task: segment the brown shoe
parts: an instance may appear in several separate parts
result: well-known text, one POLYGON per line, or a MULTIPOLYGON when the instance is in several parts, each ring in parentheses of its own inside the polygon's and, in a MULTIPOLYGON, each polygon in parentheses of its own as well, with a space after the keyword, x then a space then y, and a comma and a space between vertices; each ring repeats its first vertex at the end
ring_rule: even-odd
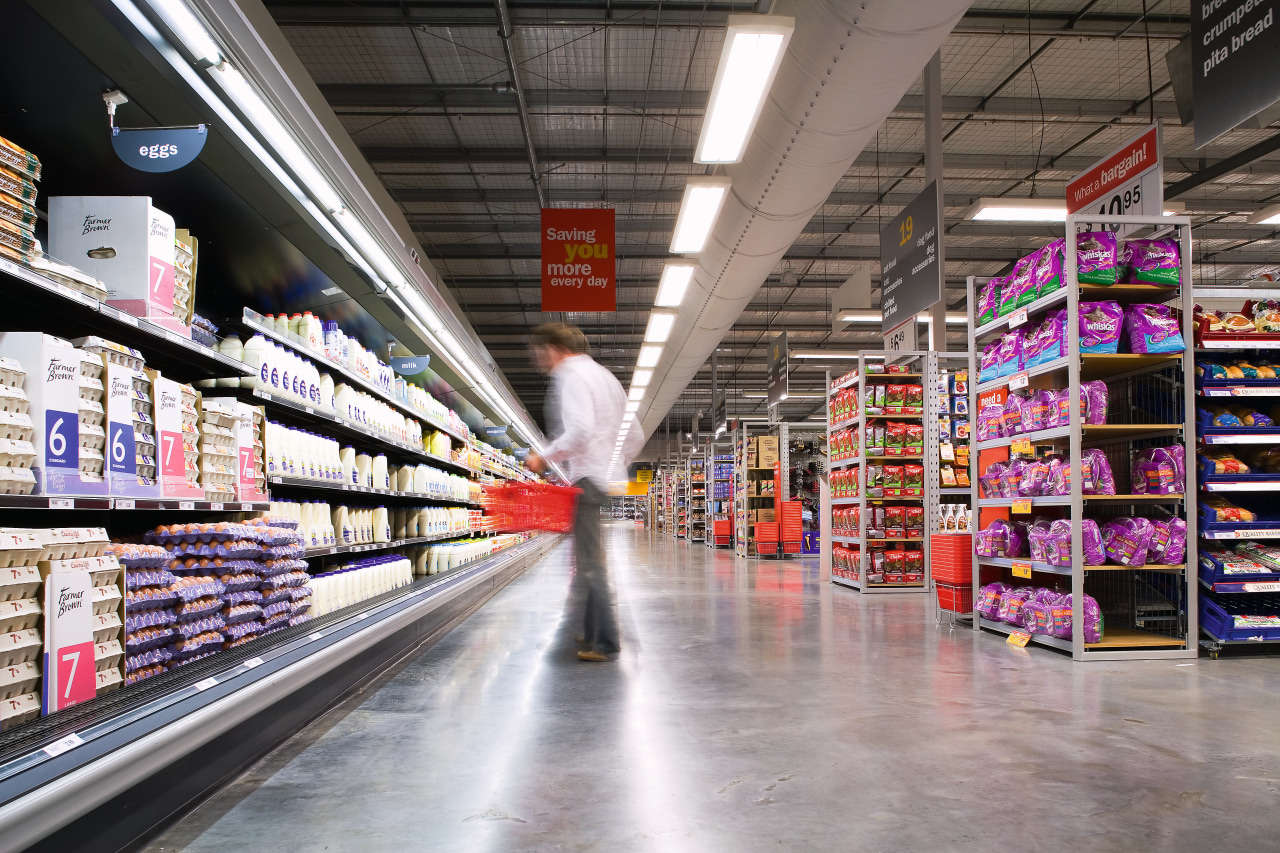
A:
POLYGON ((594 650, 584 650, 578 652, 578 658, 582 660, 596 662, 607 662, 613 659, 609 656, 594 650))

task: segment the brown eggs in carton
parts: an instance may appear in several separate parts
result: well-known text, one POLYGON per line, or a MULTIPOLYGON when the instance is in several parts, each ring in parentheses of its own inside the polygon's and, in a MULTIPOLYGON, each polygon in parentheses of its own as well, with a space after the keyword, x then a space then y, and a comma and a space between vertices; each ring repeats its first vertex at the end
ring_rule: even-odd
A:
POLYGON ((43 610, 40 601, 35 598, 26 598, 0 602, 0 633, 12 633, 35 628, 39 625, 43 610))
POLYGON ((11 666, 0 668, 0 700, 9 700, 27 693, 38 692, 41 676, 40 668, 35 661, 27 661, 11 666))
POLYGON ((40 630, 34 627, 10 633, 0 634, 0 667, 12 666, 29 661, 37 661, 43 649, 43 640, 40 630))

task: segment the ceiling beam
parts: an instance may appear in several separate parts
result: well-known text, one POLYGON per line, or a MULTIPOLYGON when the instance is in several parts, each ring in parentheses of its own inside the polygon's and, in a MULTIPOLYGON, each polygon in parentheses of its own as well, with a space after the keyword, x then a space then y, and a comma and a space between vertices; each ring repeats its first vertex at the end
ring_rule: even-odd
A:
MULTIPOLYGON (((461 28, 468 27, 493 28, 493 4, 463 0, 365 0, 358 5, 347 0, 265 0, 265 5, 280 26, 334 27, 406 27, 419 26, 461 28)), ((709 2, 690 5, 666 3, 661 5, 648 0, 613 0, 609 3, 551 3, 513 8, 511 17, 513 25, 536 27, 724 27, 729 14, 755 12, 755 2, 709 2)))

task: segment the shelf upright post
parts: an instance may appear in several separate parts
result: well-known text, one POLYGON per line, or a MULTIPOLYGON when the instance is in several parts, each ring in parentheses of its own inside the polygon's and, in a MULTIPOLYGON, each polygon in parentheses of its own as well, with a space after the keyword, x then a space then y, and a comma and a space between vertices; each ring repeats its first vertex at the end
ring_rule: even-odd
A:
POLYGON ((1200 614, 1198 574, 1199 558, 1198 501, 1193 504, 1193 497, 1199 493, 1192 473, 1197 467, 1190 463, 1196 448, 1196 430, 1197 416, 1194 319, 1195 292, 1193 280, 1191 225, 1189 217, 1174 217, 1174 223, 1178 230, 1181 264, 1180 299, 1183 338, 1186 348, 1183 359, 1184 415, 1182 438, 1184 449, 1184 468, 1185 480, 1183 494, 1184 515, 1186 524, 1186 552, 1184 563, 1187 617, 1187 646, 1190 653, 1198 657, 1200 632, 1199 621, 1200 614))
POLYGON ((1072 633, 1071 647, 1073 660, 1080 661, 1084 655, 1084 621, 1083 480, 1083 413, 1080 404, 1081 368, 1079 322, 1079 297, 1077 232, 1073 217, 1068 215, 1065 236, 1064 260, 1062 274, 1066 276, 1067 296, 1067 326, 1068 353, 1067 366, 1069 395, 1069 459, 1075 475, 1070 477, 1070 505, 1069 518, 1072 524, 1071 549, 1072 633))
POLYGON ((831 402, 834 392, 832 388, 831 370, 827 369, 824 375, 825 400, 827 405, 826 430, 826 449, 827 461, 819 475, 819 550, 820 582, 830 582, 832 573, 833 524, 832 520, 833 508, 831 498, 830 481, 832 446, 832 407, 831 402))
POLYGON ((857 406, 860 416, 858 423, 859 463, 858 495, 859 499, 858 528, 859 553, 858 558, 860 569, 857 580, 857 589, 864 593, 868 588, 867 578, 870 566, 870 559, 866 531, 869 522, 867 508, 868 480, 867 449, 866 443, 868 414, 868 403, 866 381, 866 351, 858 351, 858 387, 857 406))

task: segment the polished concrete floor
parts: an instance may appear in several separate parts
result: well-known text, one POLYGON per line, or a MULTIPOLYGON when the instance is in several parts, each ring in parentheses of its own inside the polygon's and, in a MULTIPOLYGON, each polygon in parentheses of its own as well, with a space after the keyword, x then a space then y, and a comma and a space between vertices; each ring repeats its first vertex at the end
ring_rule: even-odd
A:
POLYGON ((568 548, 556 551, 435 645, 283 746, 147 849, 201 853, 288 851, 847 851, 1275 850, 1280 848, 1280 658, 1077 664, 1049 649, 1016 649, 997 636, 935 625, 923 595, 861 595, 817 581, 816 560, 755 563, 618 524, 605 528, 620 601, 625 649, 617 664, 589 664, 574 657, 578 615, 565 609, 570 573, 568 548))

